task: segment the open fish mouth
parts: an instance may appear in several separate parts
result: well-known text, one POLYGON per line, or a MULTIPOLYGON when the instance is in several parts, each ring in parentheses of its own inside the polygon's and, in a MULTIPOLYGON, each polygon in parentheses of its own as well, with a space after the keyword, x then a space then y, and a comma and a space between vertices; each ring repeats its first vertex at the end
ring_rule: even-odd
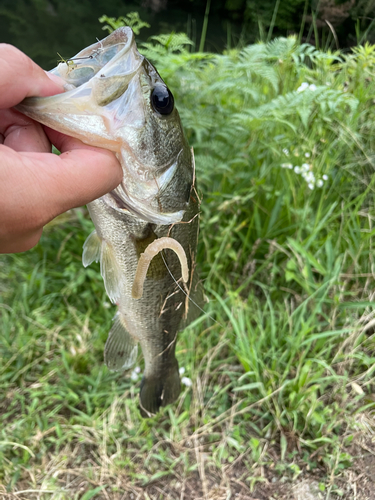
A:
POLYGON ((191 182, 192 176, 190 165, 191 158, 181 154, 181 147, 185 148, 187 144, 182 131, 175 132, 170 130, 182 130, 178 115, 173 105, 173 97, 153 66, 138 52, 132 30, 126 26, 116 30, 103 40, 89 46, 71 58, 59 63, 51 72, 64 80, 66 92, 62 94, 43 98, 34 97, 25 99, 17 108, 28 116, 58 131, 77 138, 90 145, 109 149, 115 153, 123 167, 123 181, 113 192, 103 198, 113 208, 127 211, 145 221, 157 224, 170 224, 182 220, 187 203, 179 191, 177 178, 181 180, 181 186, 191 182), (172 105, 159 111, 152 107, 153 91, 161 88, 164 93, 160 99, 160 93, 155 97, 163 104, 165 95, 170 96, 172 105), (172 148, 170 137, 175 140, 176 146, 172 148))
POLYGON ((126 90, 131 80, 139 69, 144 59, 137 50, 132 30, 128 28, 120 28, 104 39, 84 49, 70 59, 61 62, 50 72, 65 81, 65 93, 43 98, 35 97, 27 98, 16 108, 21 112, 59 131, 75 137, 88 144, 109 149, 115 152, 121 152, 121 139, 113 133, 113 129, 116 125, 116 114, 111 110, 107 109, 107 105, 117 100, 126 90))
POLYGON ((115 75, 117 78, 125 78, 136 71, 139 67, 143 59, 138 52, 131 50, 134 45, 134 36, 132 31, 126 28, 122 28, 114 32, 102 41, 99 41, 82 50, 75 56, 60 63, 60 64, 50 72, 64 79, 66 83, 66 90, 71 90, 80 86, 86 83, 101 70, 100 78, 104 80, 99 80, 99 85, 104 85, 105 79, 115 75))

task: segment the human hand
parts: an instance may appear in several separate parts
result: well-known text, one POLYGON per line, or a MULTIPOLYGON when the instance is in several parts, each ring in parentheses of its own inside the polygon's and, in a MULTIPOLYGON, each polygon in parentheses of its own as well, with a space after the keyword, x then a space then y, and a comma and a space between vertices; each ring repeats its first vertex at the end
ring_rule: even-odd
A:
POLYGON ((6 44, 0 44, 0 232, 0 253, 22 252, 35 246, 39 240, 44 225, 58 215, 69 209, 83 205, 101 196, 115 188, 121 182, 122 176, 121 168, 114 154, 106 150, 88 146, 78 140, 59 133, 41 125, 11 108, 28 96, 49 96, 63 92, 63 87, 59 80, 53 81, 43 70, 24 54, 14 47, 6 44), (51 143, 62 152, 60 156, 51 153, 51 143))

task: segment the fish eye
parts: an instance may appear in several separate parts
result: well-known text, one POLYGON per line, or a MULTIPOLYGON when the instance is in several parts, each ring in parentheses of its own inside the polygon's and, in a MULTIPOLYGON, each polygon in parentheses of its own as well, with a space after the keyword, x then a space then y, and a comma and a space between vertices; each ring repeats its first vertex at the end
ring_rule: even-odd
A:
POLYGON ((168 115, 173 112, 174 106, 174 99, 172 94, 167 87, 162 85, 158 85, 152 90, 151 97, 151 102, 154 109, 156 111, 162 115, 168 115))

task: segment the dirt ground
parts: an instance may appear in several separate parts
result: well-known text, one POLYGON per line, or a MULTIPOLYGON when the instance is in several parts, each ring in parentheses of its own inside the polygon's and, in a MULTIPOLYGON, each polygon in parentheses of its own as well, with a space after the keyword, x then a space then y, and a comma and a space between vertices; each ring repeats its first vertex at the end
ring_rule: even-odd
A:
POLYGON ((198 472, 182 481, 171 479, 146 487, 145 496, 129 495, 129 500, 160 500, 285 500, 332 500, 336 499, 349 500, 375 500, 375 439, 360 439, 348 450, 354 459, 351 467, 343 470, 341 477, 336 478, 332 487, 327 480, 324 470, 308 471, 302 472, 296 481, 291 482, 284 478, 282 479, 270 469, 260 471, 264 480, 257 483, 251 492, 246 477, 250 473, 241 465, 231 468, 220 478, 213 472, 206 472, 203 478, 198 472), (323 492, 318 486, 323 484, 326 486, 323 492))
MULTIPOLYGON (((352 465, 342 470, 341 474, 335 476, 334 481, 330 481, 324 468, 308 471, 304 462, 298 463, 301 472, 296 480, 292 481, 290 476, 282 476, 271 467, 261 467, 252 471, 250 476, 257 477, 257 481, 251 488, 249 468, 239 461, 219 470, 201 466, 186 477, 178 477, 174 474, 142 487, 120 480, 121 485, 116 492, 110 488, 102 490, 89 499, 95 500, 337 500, 375 500, 375 436, 365 436, 361 435, 347 450, 353 458, 352 465)), ((69 470, 69 477, 60 476, 62 490, 66 492, 63 496, 56 490, 53 495, 33 489, 28 489, 26 483, 23 491, 10 493, 0 486, 0 500, 41 500, 69 498, 66 494, 73 493, 71 498, 80 499, 86 498, 85 491, 92 488, 86 477, 80 474, 80 469, 69 470)), ((111 483, 105 479, 104 483, 111 483)))

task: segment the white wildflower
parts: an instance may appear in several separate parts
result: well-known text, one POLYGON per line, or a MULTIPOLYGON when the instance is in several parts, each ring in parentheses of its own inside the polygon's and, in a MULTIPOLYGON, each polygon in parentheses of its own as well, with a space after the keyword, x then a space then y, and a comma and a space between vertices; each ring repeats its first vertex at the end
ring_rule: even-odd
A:
POLYGON ((322 179, 320 179, 317 181, 317 185, 318 187, 322 187, 324 183, 322 179))
POLYGON ((313 183, 309 183, 308 186, 310 190, 313 190, 314 188, 314 184, 313 183))
POLYGON ((310 169, 310 164, 304 163, 303 163, 301 168, 303 168, 301 169, 305 172, 308 172, 310 169))
POLYGON ((181 382, 184 385, 188 387, 191 387, 192 385, 193 384, 191 379, 187 377, 182 377, 181 382))
POLYGON ((184 367, 180 367, 179 370, 179 374, 182 375, 185 373, 185 368, 184 367))
POLYGON ((288 156, 289 156, 289 150, 286 148, 285 148, 282 150, 285 155, 288 156))
POLYGON ((325 174, 322 176, 323 180, 327 181, 328 179, 328 175, 325 174))
POLYGON ((136 381, 137 381, 139 377, 141 372, 141 368, 138 366, 132 370, 131 376, 131 380, 136 381))
POLYGON ((317 88, 315 84, 310 84, 309 88, 311 91, 315 91, 317 88))
POLYGON ((307 89, 308 87, 309 89, 309 84, 307 82, 303 82, 297 90, 297 92, 301 92, 307 89))
POLYGON ((289 169, 293 169, 293 165, 292 164, 288 164, 287 168, 289 169))
POLYGON ((286 168, 290 169, 293 168, 293 165, 289 163, 283 163, 282 165, 281 163, 281 168, 286 168))
POLYGON ((301 170, 299 166, 295 166, 297 167, 294 167, 294 172, 298 174, 302 171, 301 170))
POLYGON ((310 158, 311 154, 308 152, 306 152, 305 155, 306 158, 310 158))
POLYGON ((310 183, 314 183, 315 181, 315 177, 313 173, 311 172, 306 172, 308 173, 304 173, 303 176, 306 181, 306 182, 310 183))
POLYGON ((111 307, 111 303, 107 301, 104 301, 103 303, 103 307, 107 309, 111 307))

